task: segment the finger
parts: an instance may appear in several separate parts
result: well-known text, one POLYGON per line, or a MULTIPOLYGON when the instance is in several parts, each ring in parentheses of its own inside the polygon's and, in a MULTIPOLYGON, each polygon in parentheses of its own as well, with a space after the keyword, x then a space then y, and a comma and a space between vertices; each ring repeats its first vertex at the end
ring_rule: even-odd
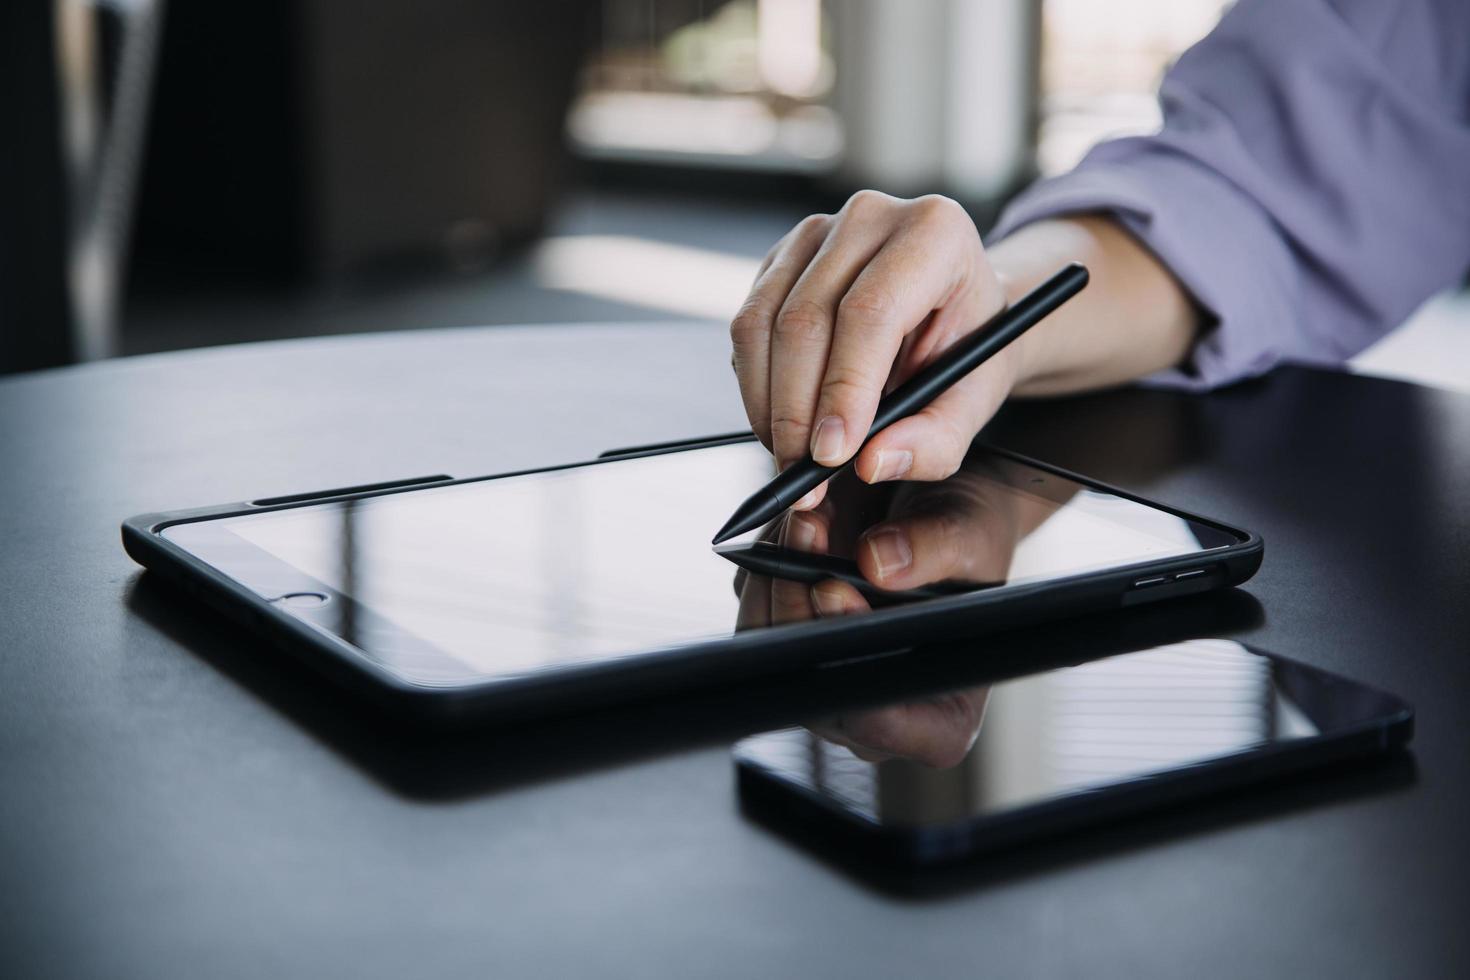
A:
POLYGON ((877 751, 854 741, 848 748, 855 756, 862 761, 875 764, 889 761, 895 757, 891 754, 877 751))
POLYGON ((858 455, 854 467, 859 478, 870 484, 897 479, 940 481, 954 474, 968 453, 973 439, 999 408, 1009 390, 1008 367, 1002 359, 1009 355, 1003 350, 996 358, 975 370, 918 412, 893 424, 873 438, 858 455))
POLYGON ((792 505, 792 510, 800 512, 814 510, 826 498, 828 483, 823 482, 800 499, 796 504, 792 505))
POLYGON ((805 726, 811 733, 824 740, 852 751, 856 748, 841 731, 840 719, 810 723, 805 726))
POLYGON ((830 215, 810 215, 780 240, 766 257, 743 304, 731 322, 732 364, 736 373, 743 402, 753 431, 767 448, 771 447, 769 408, 770 342, 775 318, 791 290, 825 239, 831 224, 830 215))
POLYGON ((886 761, 892 757, 875 752, 870 748, 856 742, 847 736, 843 730, 844 719, 839 717, 822 722, 807 724, 807 729, 813 734, 833 744, 846 749, 861 761, 876 763, 886 761))
POLYGON ((740 594, 735 627, 737 633, 770 625, 770 580, 764 576, 751 574, 747 576, 740 594))
POLYGON ((841 719, 841 730, 848 740, 877 755, 905 757, 937 768, 948 768, 961 762, 971 749, 982 724, 988 688, 953 692, 937 698, 851 715, 841 719))
MULTIPOLYGON (((742 568, 736 572, 738 600, 735 632, 770 626, 770 587, 771 581, 769 577, 749 572, 742 568)), ((759 535, 759 540, 775 540, 780 531, 766 528, 759 535)))
MULTIPOLYGON (((780 542, 783 547, 815 554, 824 554, 829 551, 830 513, 825 509, 817 512, 788 514, 781 528, 780 542)), ((826 613, 816 607, 817 594, 814 588, 799 582, 773 580, 771 588, 771 614, 773 623, 804 621, 826 613)), ((854 592, 851 586, 844 583, 837 583, 854 592)))
POLYGON ((773 579, 771 583, 770 602, 771 625, 778 625, 808 621, 817 617, 817 612, 813 604, 810 587, 803 583, 784 579, 773 579))
POLYGON ((885 590, 906 590, 944 581, 983 583, 1003 581, 1008 573, 1016 539, 1014 515, 984 493, 978 482, 956 478, 923 497, 924 510, 905 514, 864 531, 854 555, 863 576, 885 590))
POLYGON ((783 525, 780 542, 783 547, 812 554, 826 554, 829 550, 829 523, 826 515, 819 512, 788 514, 783 525))
POLYGON ((825 481, 804 495, 790 509, 795 512, 815 512, 827 498, 828 488, 831 481, 825 481))
POLYGON ((858 590, 849 583, 834 579, 820 582, 812 586, 810 591, 812 604, 819 616, 826 618, 830 618, 870 611, 871 606, 858 590))
POLYGON ((855 195, 836 217, 831 230, 807 268, 790 291, 775 320, 770 347, 770 415, 773 450, 782 468, 808 455, 812 423, 821 382, 826 369, 839 302, 888 237, 894 201, 884 195, 866 192, 855 195))
MULTIPOLYGON (((806 621, 816 617, 806 586, 786 579, 762 576, 765 604, 765 622, 761 625, 780 625, 785 623, 806 621)), ((773 523, 761 537, 781 546, 801 550, 814 550, 818 542, 825 547, 826 535, 826 521, 816 514, 788 514, 773 523)))
POLYGON ((949 580, 979 582, 974 565, 984 564, 989 556, 977 556, 969 551, 969 540, 960 521, 948 516, 920 518, 883 524, 864 532, 856 556, 857 563, 865 578, 886 590, 902 591, 949 580))
POLYGON ((943 352, 962 337, 986 325, 1006 307, 1004 285, 992 274, 978 273, 969 277, 964 287, 956 295, 953 301, 935 310, 932 318, 926 329, 921 332, 908 352, 908 360, 900 365, 900 371, 907 377, 943 352))
POLYGON ((878 402, 906 336, 926 325, 926 334, 949 330, 970 319, 978 326, 987 303, 999 305, 998 286, 988 285, 994 277, 977 274, 974 264, 983 261, 973 225, 956 203, 935 197, 913 203, 908 221, 890 238, 842 296, 814 418, 811 453, 818 462, 831 467, 844 463, 858 450, 872 425, 878 402))
POLYGON ((914 350, 925 337, 933 332, 931 328, 939 311, 934 311, 919 327, 905 336, 900 345, 899 351, 884 386, 884 395, 886 395, 905 381, 921 366, 914 355, 914 350))

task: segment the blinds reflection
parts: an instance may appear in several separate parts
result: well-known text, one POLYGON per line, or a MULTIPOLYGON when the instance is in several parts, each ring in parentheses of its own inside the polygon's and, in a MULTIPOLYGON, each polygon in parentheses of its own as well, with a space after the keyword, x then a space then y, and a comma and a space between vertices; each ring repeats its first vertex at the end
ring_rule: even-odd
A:
POLYGON ((1175 766, 1248 748, 1271 736, 1271 680, 1269 663, 1232 642, 1203 640, 1184 649, 1173 647, 1086 665, 1045 676, 1053 719, 1040 733, 1051 787, 1057 791, 1175 766))

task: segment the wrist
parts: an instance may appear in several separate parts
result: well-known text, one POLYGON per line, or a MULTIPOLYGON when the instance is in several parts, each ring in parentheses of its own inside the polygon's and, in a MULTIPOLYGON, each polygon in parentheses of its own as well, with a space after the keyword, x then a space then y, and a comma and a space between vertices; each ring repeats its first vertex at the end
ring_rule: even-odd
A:
MULTIPOLYGON (((988 250, 988 258, 1008 304, 1012 304, 1044 281, 1066 262, 1076 261, 1088 266, 1096 280, 1101 259, 1093 219, 1085 216, 1047 219, 1024 226, 988 250)), ((1055 375, 1069 352, 1057 349, 1058 322, 1074 320, 1077 310, 1075 300, 1072 305, 1057 312, 1016 340, 1011 346, 1013 357, 1011 392, 1022 395, 1034 393, 1033 389, 1055 375)))
MULTIPOLYGON (((1007 398, 1012 393, 1024 390, 1025 386, 1044 373, 1047 360, 1046 333, 1040 324, 1017 338, 1003 350, 1007 398)), ((1037 284, 1028 277, 1018 276, 1008 269, 997 264, 995 271, 1008 307, 1015 303, 1037 284)))

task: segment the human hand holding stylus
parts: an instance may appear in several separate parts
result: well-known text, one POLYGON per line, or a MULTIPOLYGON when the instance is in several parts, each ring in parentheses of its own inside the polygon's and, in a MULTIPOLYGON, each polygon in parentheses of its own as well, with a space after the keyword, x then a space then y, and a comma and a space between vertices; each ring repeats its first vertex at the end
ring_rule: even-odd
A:
MULTIPOLYGON (((906 200, 863 190, 835 214, 808 216, 771 249, 731 326, 732 361, 751 428, 785 471, 808 455, 823 465, 851 464, 862 481, 943 479, 957 468, 974 436, 1010 395, 1049 395, 1116 385, 1179 364, 1187 355, 1202 324, 1199 310, 1172 275, 1119 222, 1104 214, 1084 214, 1029 223, 990 247, 982 246, 977 228, 960 204, 937 196, 906 200), (921 409, 865 442, 881 397, 1070 261, 1086 265, 1093 279, 1087 291, 921 409)), ((819 484, 795 509, 814 507, 826 490, 819 484)))
MULTIPOLYGON (((867 190, 856 195, 835 215, 811 215, 778 242, 762 265, 748 298, 731 324, 733 360, 751 427, 783 469, 809 455, 824 465, 840 465, 853 457, 870 429, 882 391, 907 378, 951 342, 996 314, 1005 304, 1005 291, 988 261, 974 225, 959 204, 934 195, 906 202, 867 190)), ((957 466, 972 435, 1010 390, 1014 366, 1006 355, 932 405, 929 411, 892 428, 860 453, 854 467, 864 481, 944 478, 957 466)), ((819 488, 800 507, 813 507, 823 494, 819 488)))
MULTIPOLYGON (((876 407, 864 440, 866 444, 880 439, 890 427, 901 425, 949 395, 981 366, 1009 349, 1020 337, 1084 288, 1090 276, 1085 267, 1071 262, 975 330, 963 336, 882 397, 876 407)), ((810 509, 809 497, 841 469, 841 464, 826 466, 811 456, 802 457, 741 503, 713 539, 715 545, 765 524, 789 508, 802 504, 810 509)))

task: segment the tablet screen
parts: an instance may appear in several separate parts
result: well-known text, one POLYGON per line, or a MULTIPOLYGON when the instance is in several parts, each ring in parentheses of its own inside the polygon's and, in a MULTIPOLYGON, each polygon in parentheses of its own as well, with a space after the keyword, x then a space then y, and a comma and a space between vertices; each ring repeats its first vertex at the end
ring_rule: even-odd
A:
POLYGON ((272 602, 350 641, 379 663, 419 684, 456 684, 675 646, 824 615, 863 615, 875 607, 969 589, 995 589, 1228 546, 1236 540, 1225 533, 977 448, 956 475, 940 483, 866 486, 847 474, 836 479, 818 511, 799 517, 787 516, 716 551, 709 540, 739 503, 773 476, 771 457, 759 444, 748 442, 170 526, 162 534, 272 602), (761 551, 778 559, 773 571, 740 558, 761 551))

